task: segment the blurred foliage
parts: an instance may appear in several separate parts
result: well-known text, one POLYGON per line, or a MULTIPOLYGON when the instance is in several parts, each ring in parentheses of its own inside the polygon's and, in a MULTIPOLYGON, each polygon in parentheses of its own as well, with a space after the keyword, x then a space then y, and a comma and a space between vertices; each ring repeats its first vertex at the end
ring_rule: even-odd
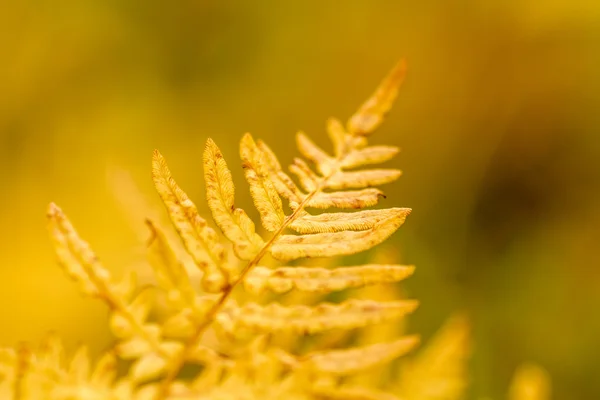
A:
MULTIPOLYGON (((423 302, 409 329, 431 335, 454 309, 469 312, 475 328, 472 366, 472 397, 504 397, 513 369, 524 360, 544 365, 552 378, 554 399, 600 399, 600 382, 597 378, 600 293, 600 256, 592 244, 598 238, 600 181, 600 3, 588 0, 452 1, 307 1, 303 2, 197 1, 4 1, 0 15, 0 191, 0 295, 1 345, 37 340, 53 327, 70 343, 94 342, 99 350, 108 344, 104 308, 82 298, 55 265, 45 231, 44 209, 49 201, 58 201, 108 265, 119 271, 139 262, 144 247, 121 211, 106 177, 110 168, 126 169, 152 202, 156 202, 150 178, 151 149, 159 148, 192 198, 204 197, 200 176, 203 141, 212 136, 231 160, 237 152, 237 138, 246 130, 267 141, 287 164, 296 153, 290 141, 294 132, 300 128, 314 135, 324 131, 323 121, 331 114, 345 119, 400 56, 406 56, 411 70, 394 111, 374 140, 404 148, 394 165, 404 169, 405 176, 387 191, 393 202, 415 210, 391 245, 400 249, 402 261, 418 265, 416 276, 403 288, 423 302)), ((240 203, 248 203, 249 195, 240 190, 240 203)))

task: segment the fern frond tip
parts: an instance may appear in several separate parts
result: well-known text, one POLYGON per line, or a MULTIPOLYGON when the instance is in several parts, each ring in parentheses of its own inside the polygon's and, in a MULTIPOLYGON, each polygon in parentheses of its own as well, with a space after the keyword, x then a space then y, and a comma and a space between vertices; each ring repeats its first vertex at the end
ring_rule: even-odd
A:
POLYGON ((357 136, 366 136, 371 134, 383 121, 384 117, 388 112, 397 96, 399 88, 404 80, 407 70, 407 64, 405 60, 401 59, 384 79, 373 94, 348 121, 348 132, 357 136))

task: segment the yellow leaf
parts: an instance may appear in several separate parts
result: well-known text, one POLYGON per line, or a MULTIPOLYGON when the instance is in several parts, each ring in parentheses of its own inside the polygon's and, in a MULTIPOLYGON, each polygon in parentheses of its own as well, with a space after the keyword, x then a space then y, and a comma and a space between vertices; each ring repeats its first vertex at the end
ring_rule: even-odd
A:
POLYGON ((274 244, 271 249, 271 254, 276 258, 283 261, 296 259, 306 257, 327 257, 353 254, 367 250, 381 243, 394 233, 404 222, 407 215, 403 208, 394 215, 377 223, 371 228, 367 230, 357 232, 349 231, 330 233, 321 233, 306 235, 282 235, 274 244))
POLYGON ((343 125, 338 119, 334 118, 329 118, 327 121, 327 131, 328 135, 334 146, 334 150, 336 157, 340 158, 339 157, 346 152, 346 143, 348 135, 343 125))
POLYGON ((378 223, 402 213, 406 216, 411 212, 411 209, 405 208, 389 208, 391 209, 371 210, 367 210, 351 213, 325 213, 318 215, 305 215, 297 219, 288 226, 297 232, 302 234, 346 231, 350 230, 357 231, 370 229, 378 223))
POLYGON ((371 170, 365 170, 349 172, 339 172, 329 178, 326 182, 326 187, 333 190, 352 188, 363 188, 371 186, 376 186, 392 182, 400 177, 402 173, 400 170, 394 169, 373 169, 371 170))
POLYGON ((379 343, 366 346, 340 350, 332 350, 310 353, 302 358, 302 367, 315 371, 323 373, 329 373, 337 375, 346 375, 356 373, 393 360, 407 353, 416 347, 420 339, 416 336, 406 336, 393 342, 385 343, 379 343))
POLYGON ((344 208, 359 209, 373 206, 377 204, 380 198, 385 197, 381 190, 373 188, 362 189, 364 190, 352 191, 328 192, 319 192, 308 201, 307 206, 315 208, 324 209, 333 207, 338 208, 344 208))
POLYGON ((272 150, 263 141, 259 140, 257 142, 257 146, 260 150, 264 159, 265 164, 270 175, 269 176, 278 193, 289 200, 297 203, 301 202, 303 195, 297 186, 289 176, 283 172, 281 165, 272 150))
POLYGON ((66 274, 78 283, 83 293, 93 296, 102 296, 110 279, 110 273, 99 261, 87 242, 80 238, 71 223, 59 207, 52 203, 50 203, 47 214, 49 222, 48 227, 51 239, 54 245, 54 249, 59 262, 66 274))
POLYGON ((297 334, 316 333, 338 328, 345 329, 352 329, 386 321, 404 316, 416 309, 418 302, 411 300, 407 300, 391 302, 378 302, 366 300, 358 300, 352 299, 340 304, 322 303, 314 307, 299 305, 285 307, 276 303, 272 303, 266 306, 262 306, 255 303, 249 303, 231 310, 234 326, 243 327, 259 332, 269 333, 284 332, 293 332, 297 334))
POLYGON ((381 123, 385 115, 390 109, 397 95, 399 87, 405 76, 407 67, 405 61, 401 60, 392 70, 379 86, 374 93, 359 109, 350 119, 348 123, 348 131, 352 134, 366 136, 373 132, 381 123))
MULTIPOLYGON (((163 157, 155 150, 152 166, 154 184, 188 253, 202 274, 203 291, 197 292, 192 268, 189 273, 158 224, 147 221, 152 235, 147 247, 159 290, 154 285, 138 286, 132 274, 117 283, 55 205, 49 206, 49 227, 59 260, 68 274, 81 285, 84 292, 103 298, 110 307, 109 322, 117 339, 115 347, 101 358, 90 377, 88 357, 83 349, 65 366, 60 343, 51 341, 39 353, 25 347, 14 353, 0 352, 0 398, 63 398, 156 400, 161 399, 280 399, 397 400, 394 396, 364 387, 350 385, 346 376, 367 369, 372 376, 381 372, 375 368, 409 351, 418 342, 414 336, 393 341, 377 336, 379 342, 355 340, 351 330, 370 326, 370 333, 413 311, 419 304, 413 300, 346 300, 336 304, 318 301, 320 293, 400 281, 413 273, 414 266, 378 264, 333 268, 333 257, 365 251, 385 240, 400 227, 411 210, 400 208, 309 215, 306 208, 363 208, 375 205, 384 193, 370 186, 388 183, 400 176, 400 171, 391 169, 348 170, 389 160, 399 151, 395 146, 368 146, 367 137, 379 124, 393 102, 405 68, 400 63, 344 127, 337 119, 329 119, 326 130, 335 148, 331 156, 301 132, 296 135, 297 146, 304 158, 296 158, 289 170, 299 178, 299 185, 287 175, 270 147, 246 134, 240 142, 240 155, 252 198, 265 228, 275 233, 266 243, 256 232, 254 223, 242 209, 235 207, 235 192, 231 173, 217 145, 208 139, 203 158, 207 202, 217 226, 232 244, 237 257, 230 257, 229 246, 222 245, 218 235, 199 214, 195 205, 174 181, 163 157), (332 257, 316 266, 262 268, 274 263, 269 254, 284 261, 307 257, 332 257), (261 305, 249 300, 253 294, 267 290, 279 294, 294 289, 295 293, 284 297, 285 306, 278 303, 261 305), (290 343, 291 336, 325 332, 333 329, 333 335, 321 335, 315 341, 290 343), (120 381, 115 382, 116 357, 130 359, 120 381), (305 356, 293 356, 283 348, 302 350, 308 343, 313 351, 305 356), (281 198, 288 199, 291 215, 285 216, 281 198), (340 349, 346 339, 353 340, 354 348, 340 349), (282 235, 287 227, 299 234, 282 235), (188 367, 201 364, 203 373, 188 367)), ((117 190, 138 199, 124 199, 126 204, 143 204, 125 174, 114 177, 117 190)))
POLYGON ((347 169, 359 167, 365 165, 382 163, 391 159, 399 152, 399 148, 394 146, 371 146, 358 150, 352 151, 342 160, 341 165, 342 168, 347 169))
POLYGON ((208 139, 204 153, 204 169, 208 204, 216 223, 228 239, 233 243, 235 252, 241 259, 248 260, 253 258, 260 250, 264 244, 263 240, 256 234, 254 224, 243 210, 234 206, 234 188, 231 174, 220 150, 213 141, 208 139))
POLYGON ((280 197, 272 182, 268 178, 267 168, 265 162, 262 158, 262 153, 256 145, 251 135, 247 133, 243 137, 240 144, 240 154, 243 164, 246 179, 250 186, 250 190, 252 198, 256 207, 259 212, 263 226, 269 231, 274 232, 282 226, 285 218, 280 197))
POLYGON ((281 267, 274 269, 270 269, 263 267, 256 267, 247 275, 244 281, 245 288, 250 292, 259 294, 267 289, 279 293, 283 293, 293 289, 309 292, 329 292, 375 284, 397 282, 413 274, 414 266, 386 265, 365 265, 360 266, 343 267, 332 269, 304 267, 281 267))

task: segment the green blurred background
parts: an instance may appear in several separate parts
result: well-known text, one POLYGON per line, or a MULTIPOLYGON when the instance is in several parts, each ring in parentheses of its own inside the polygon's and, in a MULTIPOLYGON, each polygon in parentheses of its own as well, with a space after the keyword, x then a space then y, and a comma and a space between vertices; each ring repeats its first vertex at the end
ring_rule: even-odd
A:
POLYGON ((158 205, 150 180, 150 157, 155 147, 164 154, 181 186, 205 209, 200 157, 207 137, 217 140, 236 175, 239 204, 249 204, 237 156, 237 141, 246 130, 267 141, 286 163, 296 154, 292 139, 296 130, 303 129, 325 147, 324 120, 331 115, 347 119, 400 57, 407 57, 410 71, 393 112, 372 141, 402 146, 403 152, 391 165, 406 172, 399 182, 386 188, 388 204, 414 208, 405 226, 390 240, 401 252, 401 262, 417 264, 417 274, 402 286, 423 303, 411 320, 411 330, 429 337, 454 310, 467 310, 473 319, 475 340, 470 398, 504 397, 510 376, 519 362, 535 361, 547 368, 553 379, 554 399, 600 399, 600 253, 597 247, 600 236, 600 1, 582 0, 443 1, 185 1, 3 1, 0 14, 0 294, 0 345, 12 345, 21 340, 36 341, 53 328, 72 346, 83 341, 99 350, 110 342, 103 305, 81 297, 55 264, 45 231, 45 206, 52 200, 61 205, 107 265, 116 271, 139 264, 144 247, 114 197, 106 170, 127 169, 151 202, 158 205))

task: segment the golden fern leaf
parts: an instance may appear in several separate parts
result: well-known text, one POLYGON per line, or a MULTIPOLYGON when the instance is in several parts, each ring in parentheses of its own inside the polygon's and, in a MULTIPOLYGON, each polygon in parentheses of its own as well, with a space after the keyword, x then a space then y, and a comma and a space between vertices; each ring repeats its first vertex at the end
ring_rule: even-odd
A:
POLYGON ((354 254, 371 249, 391 236, 404 222, 411 210, 406 208, 310 214, 307 209, 349 208, 357 210, 377 204, 384 192, 371 186, 389 183, 401 175, 397 169, 356 169, 364 166, 386 162, 399 152, 393 146, 368 146, 366 137, 379 125, 395 98, 404 73, 404 64, 400 63, 383 82, 372 97, 349 119, 347 129, 336 119, 328 119, 327 130, 335 150, 331 156, 300 131, 296 137, 299 150, 306 160, 297 157, 289 169, 298 178, 299 186, 282 168, 273 151, 263 142, 244 134, 240 144, 240 157, 253 202, 270 237, 264 239, 256 233, 254 223, 245 212, 234 204, 235 191, 231 173, 219 148, 211 139, 207 141, 203 156, 207 203, 218 228, 232 245, 233 252, 199 214, 197 207, 174 180, 163 156, 156 150, 153 156, 152 173, 157 191, 186 250, 202 274, 202 291, 198 291, 158 223, 147 221, 151 236, 147 246, 157 284, 150 288, 138 287, 132 279, 114 280, 60 210, 52 204, 49 209, 50 232, 61 265, 86 293, 103 299, 111 309, 110 324, 116 337, 115 354, 120 358, 132 360, 125 383, 110 388, 129 399, 233 398, 306 400, 315 398, 388 399, 392 397, 373 389, 342 384, 343 377, 386 363, 412 349, 419 341, 412 335, 397 340, 333 350, 329 348, 303 353, 278 348, 273 336, 279 334, 310 334, 357 329, 403 317, 418 306, 415 300, 382 301, 350 299, 335 303, 283 304, 265 299, 259 303, 252 296, 267 291, 278 294, 290 291, 324 293, 365 286, 397 282, 411 275, 414 269, 410 266, 375 264, 335 268, 278 266, 270 268, 263 258, 269 254, 280 261, 354 254), (204 371, 187 380, 181 371, 190 364, 200 364, 204 371), (306 377, 322 375, 324 386, 306 377), (167 300, 159 312, 154 298, 167 300), (289 200, 289 210, 284 210, 281 198, 289 200))
POLYGON ((331 117, 326 121, 326 127, 327 133, 333 145, 336 158, 341 158, 346 152, 346 131, 341 121, 335 118, 331 117))
POLYGON ((385 220, 393 219, 404 213, 404 218, 410 214, 411 210, 406 208, 390 208, 392 209, 372 210, 366 210, 350 213, 325 213, 314 216, 312 215, 307 215, 300 217, 288 226, 300 234, 325 233, 330 233, 344 231, 359 231, 371 229, 377 224, 385 220))
POLYGON ((234 187, 231 174, 220 150, 210 138, 206 144, 204 155, 204 169, 208 204, 214 220, 224 234, 233 244, 237 255, 244 260, 252 259, 264 245, 263 240, 255 232, 254 224, 243 210, 234 206, 234 187))
POLYGON ((300 368, 307 368, 313 371, 338 375, 346 375, 356 373, 390 361, 409 352, 417 346, 420 339, 416 336, 407 336, 393 342, 385 343, 381 343, 355 348, 340 350, 331 350, 312 353, 302 357, 300 364, 300 368))
POLYGON ((106 297, 108 292, 107 283, 110 279, 110 272, 101 265, 87 243, 80 239, 70 222, 63 213, 62 210, 53 203, 49 205, 47 214, 49 221, 48 227, 50 234, 59 263, 67 275, 78 283, 82 292, 88 295, 102 297, 106 297))
POLYGON ((370 229, 358 232, 352 231, 345 231, 330 233, 319 233, 307 235, 282 235, 272 247, 271 254, 276 258, 283 261, 296 260, 294 259, 309 257, 328 257, 353 254, 368 250, 384 241, 390 236, 403 224, 408 212, 402 210, 391 214, 388 218, 382 220, 374 224, 370 229))
POLYGON ((256 207, 260 214, 263 225, 268 231, 274 232, 283 225, 284 215, 281 200, 273 184, 268 178, 267 170, 264 161, 262 161, 262 154, 256 145, 250 134, 245 134, 241 140, 240 149, 240 153, 246 178, 250 186, 250 191, 256 207))
POLYGON ((391 159, 399 152, 399 148, 394 146, 372 146, 354 151, 347 155, 340 166, 345 169, 349 169, 365 165, 382 163, 391 159))
POLYGON ((365 170, 354 172, 338 172, 329 178, 325 185, 326 188, 338 190, 338 189, 359 188, 370 186, 376 186, 388 183, 393 181, 400 177, 402 171, 394 169, 374 169, 372 170, 365 170))
POLYGON ((372 188, 355 191, 333 192, 322 192, 318 193, 313 197, 307 201, 307 206, 321 209, 328 208, 347 208, 358 209, 373 206, 377 204, 380 198, 385 197, 382 191, 372 188))
POLYGON ((293 289, 310 292, 329 292, 375 284, 397 282, 413 274, 414 267, 410 266, 388 265, 364 265, 331 269, 311 267, 281 267, 274 269, 262 267, 256 267, 248 273, 244 281, 245 288, 250 292, 259 294, 268 289, 276 293, 283 293, 293 289))
POLYGON ((260 150, 261 151, 269 178, 277 191, 282 197, 286 198, 291 202, 297 205, 301 202, 304 196, 291 178, 283 172, 281 165, 276 156, 267 144, 260 140, 257 140, 257 145, 260 150))
POLYGON ((301 305, 293 306, 285 306, 275 303, 271 303, 265 307, 254 303, 250 303, 231 309, 228 313, 229 318, 233 321, 232 329, 241 328, 246 328, 259 332, 267 333, 284 332, 294 332, 298 334, 313 333, 334 329, 351 329, 385 321, 403 316, 412 312, 417 308, 418 302, 411 300, 402 300, 384 303, 365 300, 357 300, 353 299, 340 304, 322 303, 314 307, 301 305))

